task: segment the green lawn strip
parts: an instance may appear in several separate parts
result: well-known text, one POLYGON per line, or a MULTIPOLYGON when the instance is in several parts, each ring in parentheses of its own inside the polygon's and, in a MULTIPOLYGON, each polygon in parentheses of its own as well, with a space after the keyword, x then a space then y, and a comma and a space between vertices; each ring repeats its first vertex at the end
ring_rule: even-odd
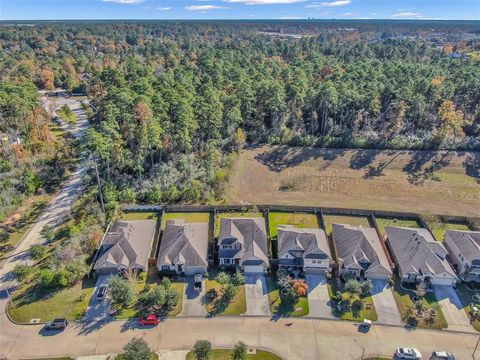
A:
POLYGON ((272 238, 277 236, 278 230, 278 225, 292 225, 298 228, 320 228, 317 215, 310 213, 300 213, 278 212, 270 212, 269 216, 270 234, 272 238))
MULTIPOLYGON (((439 304, 433 293, 429 292, 426 296, 422 298, 424 305, 427 309, 433 308, 438 314, 433 318, 433 322, 430 322, 424 318, 415 318, 417 321, 415 326, 423 328, 438 329, 443 329, 449 327, 439 304)), ((394 297, 402 319, 407 324, 410 309, 414 308, 414 304, 411 298, 411 292, 404 289, 400 286, 400 282, 397 278, 393 289, 394 297)))
POLYGON ((379 230, 381 234, 385 236, 386 234, 385 230, 387 226, 397 227, 420 228, 422 227, 420 223, 417 219, 394 218, 382 217, 377 217, 376 215, 375 219, 379 230))
POLYGON ((359 311, 353 311, 351 307, 347 310, 340 313, 337 309, 337 301, 334 300, 336 292, 340 290, 343 295, 343 289, 338 287, 337 283, 334 279, 328 281, 328 291, 332 304, 331 306, 333 315, 343 320, 356 321, 363 321, 364 319, 368 319, 372 321, 377 321, 378 319, 376 311, 374 306, 372 297, 368 296, 361 298, 362 304, 362 309, 359 311))
POLYGON ((260 218, 264 215, 260 212, 227 212, 225 213, 218 213, 216 216, 215 232, 214 236, 218 236, 219 235, 220 227, 220 219, 225 218, 260 218))
POLYGON ((126 211, 122 213, 121 219, 125 221, 145 220, 149 220, 151 219, 156 220, 160 219, 161 215, 161 213, 160 212, 152 211, 126 211))
POLYGON ((341 224, 347 224, 353 226, 362 226, 366 228, 372 227, 367 216, 362 216, 338 215, 324 215, 325 227, 325 231, 329 236, 332 232, 332 226, 334 223, 341 224))
POLYGON ((38 319, 42 322, 53 320, 55 318, 64 317, 70 320, 76 320, 81 318, 85 312, 94 289, 94 281, 91 279, 85 279, 84 281, 68 288, 58 289, 40 289, 32 285, 25 285, 21 287, 14 293, 12 298, 13 304, 9 303, 7 310, 11 318, 15 321, 22 323, 28 323, 32 319, 38 319))
POLYGON ((10 224, 1 226, 0 229, 5 230, 8 234, 8 239, 0 244, 0 259, 4 258, 11 252, 36 220, 41 212, 52 198, 54 195, 42 195, 35 197, 35 199, 29 203, 27 208, 20 219, 10 224))
POLYGON ((162 229, 166 228, 165 227, 166 221, 170 220, 181 219, 185 220, 186 223, 199 223, 210 222, 211 213, 207 212, 165 212, 162 218, 162 229))
POLYGON ((56 110, 57 115, 65 122, 71 124, 75 124, 77 120, 77 118, 74 112, 72 111, 71 111, 68 113, 62 108, 56 110))
POLYGON ((267 285, 268 299, 271 313, 274 314, 280 315, 284 317, 299 317, 308 315, 309 311, 308 298, 304 296, 298 298, 296 304, 291 304, 283 302, 274 276, 267 276, 266 279, 267 285))
POLYGON ((430 223, 428 224, 436 240, 441 241, 445 240, 444 239, 445 234, 446 230, 469 230, 469 228, 467 224, 460 223, 444 222, 438 221, 440 222, 430 223))
MULTIPOLYGON (((462 304, 469 318, 471 319, 471 304, 477 304, 477 308, 480 305, 476 302, 471 297, 476 294, 480 295, 480 291, 473 291, 469 289, 462 283, 457 283, 457 293, 462 304)), ((480 320, 476 317, 471 323, 476 330, 480 332, 480 320)))
MULTIPOLYGON (((246 357, 247 360, 281 360, 282 358, 270 352, 262 350, 256 350, 256 354, 247 354, 246 357)), ((213 349, 210 354, 209 360, 226 360, 231 359, 233 354, 233 350, 229 349, 213 349)), ((186 360, 195 360, 196 358, 192 350, 187 355, 186 360)))
MULTIPOLYGON (((239 289, 239 290, 233 302, 230 303, 223 312, 218 315, 238 315, 242 314, 246 312, 246 298, 245 287, 243 284, 239 289)), ((218 300, 220 297, 220 293, 221 287, 219 283, 215 280, 207 279, 206 282, 206 294, 212 288, 216 289, 216 290, 219 295, 217 298, 218 300)), ((212 305, 215 301, 215 300, 210 303, 206 305, 207 312, 212 312, 212 305)))

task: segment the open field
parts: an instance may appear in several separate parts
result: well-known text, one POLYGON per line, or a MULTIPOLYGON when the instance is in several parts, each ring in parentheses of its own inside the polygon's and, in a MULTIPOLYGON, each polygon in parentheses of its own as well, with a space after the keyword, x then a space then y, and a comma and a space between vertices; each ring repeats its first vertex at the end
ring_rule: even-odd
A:
POLYGON ((473 216, 478 215, 478 208, 480 201, 480 153, 457 152, 354 150, 289 147, 285 146, 263 146, 244 150, 235 161, 225 195, 225 199, 227 203, 246 204, 251 203, 355 208, 473 216))

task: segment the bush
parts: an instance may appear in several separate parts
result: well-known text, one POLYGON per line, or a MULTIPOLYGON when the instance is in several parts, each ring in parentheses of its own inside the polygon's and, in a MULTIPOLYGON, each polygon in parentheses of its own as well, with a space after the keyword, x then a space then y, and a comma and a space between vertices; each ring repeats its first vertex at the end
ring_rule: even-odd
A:
POLYGON ((43 258, 44 258, 48 251, 47 247, 46 247, 42 245, 32 245, 28 251, 28 255, 34 260, 39 260, 43 258))
POLYGON ((19 283, 25 282, 29 281, 34 272, 34 268, 28 265, 18 264, 17 264, 13 270, 15 278, 19 283))
POLYGON ((210 358, 211 348, 211 343, 207 340, 200 340, 195 343, 193 350, 194 355, 197 360, 207 360, 210 358))
POLYGON ((241 341, 239 341, 237 345, 236 343, 232 356, 232 360, 245 360, 246 358, 247 352, 247 348, 246 344, 241 341))
POLYGON ((35 282, 36 282, 38 286, 46 288, 53 287, 56 285, 55 280, 55 273, 49 269, 40 269, 35 275, 35 282))
POLYGON ((124 278, 119 276, 113 276, 109 278, 107 290, 108 294, 111 298, 113 303, 120 306, 125 307, 129 305, 134 301, 135 297, 134 291, 130 282, 124 278))
POLYGON ((123 349, 125 351, 117 357, 117 359, 126 360, 150 360, 151 358, 152 352, 145 340, 138 338, 132 338, 123 349))

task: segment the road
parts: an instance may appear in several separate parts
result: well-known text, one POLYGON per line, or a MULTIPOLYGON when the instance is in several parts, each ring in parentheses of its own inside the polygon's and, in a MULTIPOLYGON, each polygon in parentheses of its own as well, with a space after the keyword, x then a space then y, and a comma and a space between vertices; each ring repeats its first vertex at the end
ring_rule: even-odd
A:
MULTIPOLYGON (((272 351, 281 355, 286 359, 318 360, 360 359, 365 347, 365 356, 374 355, 391 355, 397 346, 415 346, 426 356, 434 350, 444 350, 453 352, 458 360, 471 359, 479 335, 420 329, 408 331, 401 327, 374 325, 368 333, 359 332, 355 323, 335 320, 293 319, 281 319, 273 322, 270 317, 232 317, 222 316, 215 318, 170 318, 155 328, 138 329, 135 322, 115 321, 97 325, 77 323, 69 326, 63 333, 53 334, 42 334, 40 325, 29 325, 19 326, 11 324, 4 313, 0 317, 0 358, 16 359, 35 358, 48 358, 72 355, 78 356, 99 354, 118 353, 132 337, 143 337, 153 351, 191 349, 196 340, 209 339, 213 346, 219 348, 231 348, 240 340, 244 341, 248 346, 272 351)), ((7 300, 3 299, 0 306, 4 306, 7 300)))
MULTIPOLYGON (((69 213, 73 204, 83 189, 82 180, 86 170, 83 165, 79 164, 58 194, 51 201, 42 212, 36 221, 25 234, 16 247, 6 259, 2 261, 0 271, 0 289, 8 289, 12 290, 16 285, 14 280, 12 271, 17 264, 25 263, 29 263, 27 252, 32 245, 39 244, 43 244, 45 240, 41 235, 41 231, 45 225, 55 225, 60 223, 69 213)), ((83 135, 88 125, 88 121, 85 113, 81 108, 80 103, 74 99, 59 98, 59 102, 55 103, 53 107, 59 107, 65 104, 69 105, 77 114, 78 120, 75 126, 63 125, 74 137, 79 138, 83 135)), ((45 108, 48 109, 52 103, 49 99, 42 98, 45 108)))

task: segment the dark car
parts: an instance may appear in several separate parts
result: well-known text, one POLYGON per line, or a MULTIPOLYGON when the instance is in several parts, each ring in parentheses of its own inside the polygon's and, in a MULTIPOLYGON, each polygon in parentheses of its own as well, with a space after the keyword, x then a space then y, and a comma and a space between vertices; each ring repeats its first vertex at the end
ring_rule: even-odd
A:
POLYGON ((64 318, 58 318, 46 323, 44 327, 45 330, 64 330, 68 324, 68 320, 67 320, 64 318))
POLYGON ((97 293, 97 300, 102 301, 104 298, 106 293, 107 287, 108 286, 102 285, 99 289, 97 293))

